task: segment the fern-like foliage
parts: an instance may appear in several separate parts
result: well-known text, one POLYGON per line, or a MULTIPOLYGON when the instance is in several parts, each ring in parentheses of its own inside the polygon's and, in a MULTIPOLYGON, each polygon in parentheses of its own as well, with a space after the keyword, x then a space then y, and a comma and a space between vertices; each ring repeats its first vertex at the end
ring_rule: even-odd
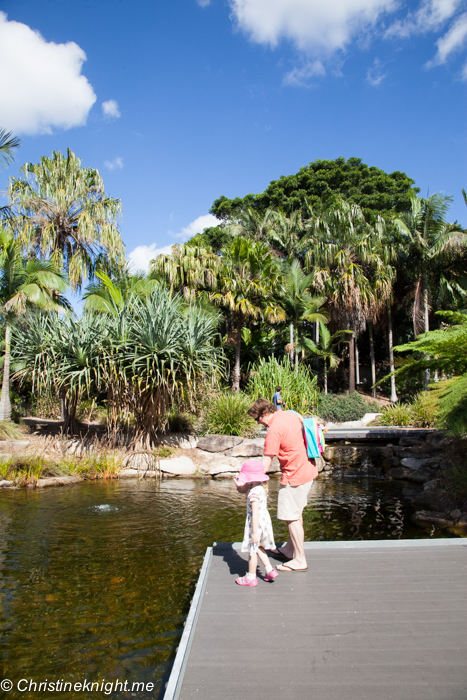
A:
POLYGON ((449 324, 437 330, 426 333, 418 337, 416 341, 395 347, 395 352, 410 352, 414 354, 401 363, 395 371, 396 376, 426 369, 437 370, 447 378, 437 393, 437 410, 436 414, 438 425, 457 435, 467 434, 467 314, 449 311, 437 312, 447 319, 449 324))

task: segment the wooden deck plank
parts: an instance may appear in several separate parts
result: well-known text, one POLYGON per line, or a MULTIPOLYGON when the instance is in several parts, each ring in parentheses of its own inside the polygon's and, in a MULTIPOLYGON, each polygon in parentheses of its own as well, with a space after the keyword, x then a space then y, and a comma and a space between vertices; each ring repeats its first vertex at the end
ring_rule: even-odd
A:
POLYGON ((214 550, 201 601, 201 607, 184 674, 170 700, 242 700, 284 700, 464 700, 467 696, 467 541, 458 541, 458 546, 416 546, 386 547, 377 542, 371 547, 312 549, 307 551, 309 570, 306 574, 281 574, 272 585, 262 581, 253 589, 235 586, 235 576, 245 573, 245 555, 231 548, 214 550))

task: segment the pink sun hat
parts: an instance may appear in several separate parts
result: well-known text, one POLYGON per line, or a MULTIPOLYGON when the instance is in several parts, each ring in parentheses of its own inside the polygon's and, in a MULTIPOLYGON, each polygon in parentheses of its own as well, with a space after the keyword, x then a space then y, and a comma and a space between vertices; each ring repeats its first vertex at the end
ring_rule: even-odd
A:
POLYGON ((238 481, 242 484, 258 481, 257 482, 269 481, 269 476, 264 473, 264 468, 263 463, 258 461, 253 460, 249 460, 244 462, 240 471, 237 477, 237 481, 238 481))

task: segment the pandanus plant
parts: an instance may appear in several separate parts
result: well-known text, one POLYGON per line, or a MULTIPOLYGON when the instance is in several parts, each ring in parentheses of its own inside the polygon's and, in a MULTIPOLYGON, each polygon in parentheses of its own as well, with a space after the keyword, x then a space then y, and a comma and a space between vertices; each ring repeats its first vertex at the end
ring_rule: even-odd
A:
POLYGON ((33 308, 52 310, 68 307, 68 303, 62 294, 67 289, 67 282, 51 263, 34 260, 27 260, 22 254, 21 246, 11 230, 4 228, 0 228, 0 311, 5 329, 5 336, 4 359, 2 389, 0 403, 0 421, 10 420, 11 416, 10 389, 10 367, 12 332, 12 328, 27 311, 33 308))

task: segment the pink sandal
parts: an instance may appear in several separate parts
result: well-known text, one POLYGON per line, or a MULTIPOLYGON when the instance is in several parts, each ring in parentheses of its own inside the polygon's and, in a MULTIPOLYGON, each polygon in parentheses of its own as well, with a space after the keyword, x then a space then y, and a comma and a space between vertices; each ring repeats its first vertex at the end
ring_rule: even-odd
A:
POLYGON ((257 586, 258 582, 256 577, 252 579, 247 579, 246 575, 245 577, 240 577, 236 579, 236 583, 239 585, 244 586, 248 586, 253 587, 257 586))
POLYGON ((264 580, 266 582, 272 582, 278 575, 278 573, 274 568, 269 572, 270 573, 265 575, 264 580))

